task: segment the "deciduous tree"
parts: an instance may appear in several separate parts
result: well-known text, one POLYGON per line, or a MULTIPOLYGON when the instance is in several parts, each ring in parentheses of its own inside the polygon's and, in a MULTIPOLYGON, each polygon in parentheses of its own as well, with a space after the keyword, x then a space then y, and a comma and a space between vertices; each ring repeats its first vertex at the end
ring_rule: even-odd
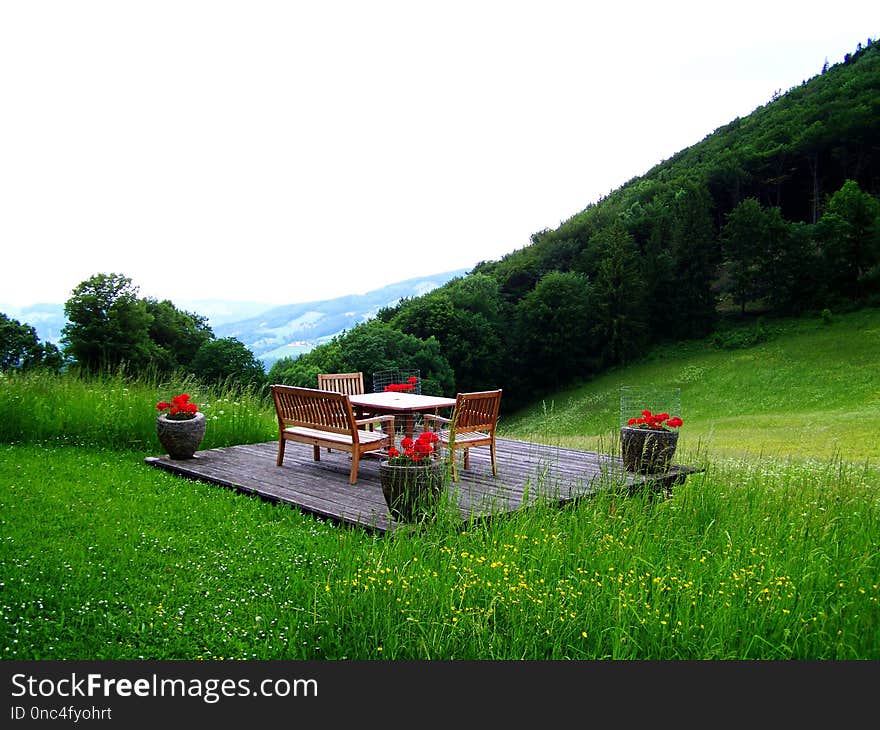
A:
POLYGON ((194 356, 190 366, 194 374, 202 380, 210 384, 231 382, 243 386, 254 386, 263 385, 265 381, 265 370, 251 351, 246 348, 242 342, 233 337, 205 341, 194 356))
POLYGON ((157 345, 156 364, 160 370, 169 371, 182 367, 189 366, 201 346, 215 336, 204 316, 177 309, 170 300, 159 301, 147 298, 145 302, 147 311, 152 318, 149 330, 150 339, 157 345))
POLYGON ((115 368, 123 364, 136 368, 148 367, 158 355, 158 349, 150 337, 151 316, 144 301, 137 297, 137 288, 130 279, 120 274, 106 274, 100 273, 79 284, 65 305, 65 313, 69 323, 61 330, 65 353, 73 358, 83 369, 94 372, 104 368, 115 368))
POLYGON ((878 279, 880 256, 880 201, 869 194, 862 191, 856 181, 848 180, 829 200, 824 213, 818 225, 818 234, 822 247, 830 284, 834 292, 841 295, 861 298, 880 287, 878 279))
POLYGON ((585 377, 594 371, 595 363, 589 356, 596 351, 592 335, 595 324, 592 295, 592 290, 586 277, 575 272, 550 272, 539 281, 534 290, 525 296, 516 307, 515 324, 517 337, 515 350, 518 360, 518 372, 524 383, 530 383, 535 394, 555 389, 577 376, 585 377))
POLYGON ((39 339, 34 328, 0 313, 0 371, 15 370, 27 370, 44 367, 57 372, 62 364, 62 357, 57 347, 51 343, 40 343, 39 339))

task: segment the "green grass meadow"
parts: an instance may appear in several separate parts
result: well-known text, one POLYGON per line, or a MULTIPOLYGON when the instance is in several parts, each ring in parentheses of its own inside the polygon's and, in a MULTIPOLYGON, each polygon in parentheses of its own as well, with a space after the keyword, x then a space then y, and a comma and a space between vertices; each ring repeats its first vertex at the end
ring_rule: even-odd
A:
POLYGON ((620 386, 677 383, 683 392, 679 459, 706 467, 665 499, 604 494, 560 508, 542 506, 486 524, 460 524, 443 519, 385 536, 340 526, 213 485, 190 481, 144 465, 144 457, 160 453, 155 434, 155 403, 187 388, 210 418, 204 447, 272 440, 276 429, 271 405, 262 394, 202 391, 193 384, 138 381, 119 373, 92 380, 34 375, 0 380, 0 656, 4 659, 242 659, 465 660, 633 659, 644 660, 880 660, 880 468, 873 427, 880 412, 880 311, 870 310, 835 317, 830 325, 810 320, 774 323, 767 338, 751 347, 722 351, 703 341, 676 346, 503 419, 503 435, 603 450, 615 448, 620 386))
POLYGON ((764 326, 767 339, 749 348, 723 349, 713 346, 709 340, 678 344, 659 350, 641 362, 609 372, 584 385, 567 389, 505 420, 503 430, 508 433, 574 447, 601 450, 610 446, 620 425, 620 389, 624 386, 681 388, 683 426, 678 445, 684 458, 698 459, 706 452, 714 457, 797 458, 828 460, 840 454, 848 461, 878 460, 880 449, 876 433, 880 417, 880 310, 870 309, 833 317, 829 325, 819 318, 784 321, 764 326))

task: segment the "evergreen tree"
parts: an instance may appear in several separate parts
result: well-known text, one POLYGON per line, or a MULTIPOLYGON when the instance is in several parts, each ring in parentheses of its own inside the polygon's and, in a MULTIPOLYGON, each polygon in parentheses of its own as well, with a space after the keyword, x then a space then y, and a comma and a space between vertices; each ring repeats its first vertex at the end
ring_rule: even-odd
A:
POLYGON ((768 247, 768 232, 762 208, 757 200, 750 198, 740 202, 727 216, 727 220, 721 232, 722 249, 724 258, 723 269, 722 290, 730 294, 734 303, 740 306, 741 313, 745 314, 746 304, 760 297, 762 293, 762 268, 764 264, 768 247))
POLYGON ((593 340, 601 345, 603 364, 608 365, 628 362, 642 353, 646 342, 646 324, 647 316, 646 287, 640 266, 638 252, 632 239, 622 224, 618 222, 602 234, 604 254, 593 287, 593 297, 596 322, 592 329, 593 340))
POLYGON ((716 280, 719 258, 719 249, 712 221, 712 203, 705 188, 695 183, 688 183, 680 189, 673 199, 671 209, 672 222, 670 248, 675 267, 673 287, 668 296, 669 305, 673 307, 675 317, 670 334, 677 338, 696 338, 706 336, 712 329, 716 320, 716 303, 711 284, 716 280))

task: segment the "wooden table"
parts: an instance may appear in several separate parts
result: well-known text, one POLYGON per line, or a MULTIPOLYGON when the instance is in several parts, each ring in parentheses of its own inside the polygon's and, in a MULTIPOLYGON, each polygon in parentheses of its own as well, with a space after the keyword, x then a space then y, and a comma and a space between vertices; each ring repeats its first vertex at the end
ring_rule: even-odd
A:
POLYGON ((457 399, 442 397, 416 394, 404 392, 380 392, 376 393, 349 395, 352 406, 359 411, 380 414, 390 414, 403 419, 405 436, 413 437, 415 414, 421 412, 432 412, 436 413, 442 408, 454 408, 457 399))

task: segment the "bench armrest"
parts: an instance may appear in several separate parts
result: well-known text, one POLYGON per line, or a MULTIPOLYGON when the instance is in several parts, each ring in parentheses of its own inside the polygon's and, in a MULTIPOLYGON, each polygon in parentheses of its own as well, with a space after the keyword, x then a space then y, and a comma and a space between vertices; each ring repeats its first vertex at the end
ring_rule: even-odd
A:
POLYGON ((395 419, 393 415, 383 415, 360 419, 355 420, 356 426, 361 426, 386 422, 388 423, 388 431, 392 433, 394 432, 394 421, 395 419))

